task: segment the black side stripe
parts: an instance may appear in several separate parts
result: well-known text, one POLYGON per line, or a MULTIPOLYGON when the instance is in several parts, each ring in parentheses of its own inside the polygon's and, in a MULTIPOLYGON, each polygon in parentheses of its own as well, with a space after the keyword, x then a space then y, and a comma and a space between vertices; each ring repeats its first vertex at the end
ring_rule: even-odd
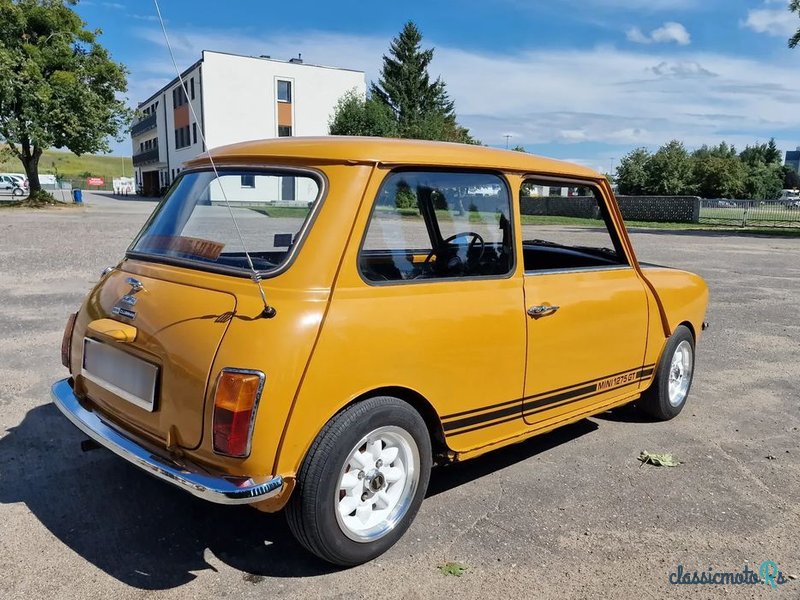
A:
MULTIPOLYGON (((636 369, 635 367, 628 369, 609 375, 567 386, 544 392, 523 398, 523 400, 535 399, 559 392, 586 385, 628 373, 636 369)), ((455 413, 443 416, 441 420, 448 420, 478 412, 509 406, 512 405, 517 406, 521 400, 516 399, 515 400, 507 401, 492 405, 455 413)), ((653 364, 642 366, 643 371, 656 365, 653 364)))
POLYGON ((595 380, 589 384, 563 392, 550 395, 545 398, 540 397, 554 392, 549 392, 535 395, 521 401, 515 401, 513 405, 503 409, 451 421, 443 425, 445 432, 449 432, 457 429, 470 428, 453 434, 458 435, 490 426, 502 424, 528 414, 534 414, 551 408, 555 408, 554 404, 562 405, 581 400, 589 399, 606 391, 617 390, 639 383, 642 379, 652 374, 654 370, 651 366, 636 372, 633 379, 625 384, 599 389, 599 383, 608 379, 632 372, 631 370, 595 380), (481 424, 475 428, 471 426, 481 424))
MULTIPOLYGON (((482 407, 442 416, 443 421, 454 419, 466 415, 471 415, 478 412, 504 407, 504 410, 497 410, 490 413, 484 413, 475 417, 479 417, 478 421, 489 419, 497 419, 505 415, 513 413, 519 406, 520 401, 517 399, 482 407), (489 415, 496 415, 492 417, 489 415)), ((523 398, 522 401, 537 399, 580 386, 586 386, 615 377, 629 373, 635 369, 627 369, 622 371, 580 383, 569 385, 523 398)), ((651 374, 653 365, 646 365, 643 370, 650 369, 651 374)))
MULTIPOLYGON (((581 398, 577 398, 562 402, 561 404, 554 406, 549 406, 523 414, 521 412, 512 417, 489 423, 485 423, 466 429, 448 434, 454 436, 460 435, 487 428, 499 425, 533 415, 553 408, 557 408, 580 400, 588 399, 599 394, 593 394, 581 398)), ((613 389, 621 389, 639 382, 641 380, 636 380, 613 389)))

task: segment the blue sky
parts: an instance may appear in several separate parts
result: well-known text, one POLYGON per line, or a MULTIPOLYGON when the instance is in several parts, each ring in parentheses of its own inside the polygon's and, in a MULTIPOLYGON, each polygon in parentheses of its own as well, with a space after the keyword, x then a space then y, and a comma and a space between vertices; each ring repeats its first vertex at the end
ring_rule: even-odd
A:
MULTIPOLYGON (((161 10, 181 69, 198 59, 203 49, 286 58, 301 54, 307 62, 365 70, 368 81, 377 78, 383 53, 406 20, 414 20, 423 32, 425 45, 437 48, 431 71, 445 80, 461 121, 484 143, 495 146, 520 144, 536 153, 577 161, 607 172, 628 150, 638 146, 654 147, 676 137, 691 147, 727 140, 739 146, 775 137, 783 150, 800 145, 800 50, 789 51, 785 43, 800 21, 786 10, 786 0, 436 0, 372 4, 344 1, 267 2, 251 0, 161 0, 161 10)), ((174 76, 151 0, 106 1, 82 0, 77 9, 90 27, 103 29, 102 42, 130 71, 128 96, 132 104, 144 99, 174 76)), ((129 142, 113 145, 116 154, 130 154, 129 142)))

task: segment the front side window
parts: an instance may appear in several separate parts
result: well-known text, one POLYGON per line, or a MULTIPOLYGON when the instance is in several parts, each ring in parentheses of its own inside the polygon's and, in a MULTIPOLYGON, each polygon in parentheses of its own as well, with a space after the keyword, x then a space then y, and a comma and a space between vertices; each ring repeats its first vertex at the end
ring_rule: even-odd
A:
POLYGON ((212 170, 187 172, 180 178, 143 229, 129 250, 132 257, 201 266, 207 268, 241 269, 250 271, 245 249, 256 270, 266 272, 276 270, 286 262, 297 244, 306 222, 319 200, 321 189, 320 181, 310 174, 277 170, 219 169, 219 179, 212 170), (293 185, 295 200, 286 202, 283 192, 288 181, 293 185))
POLYGON ((359 256, 359 267, 364 278, 370 282, 401 282, 433 279, 505 276, 513 270, 514 261, 510 195, 504 180, 495 174, 466 172, 421 171, 399 171, 388 175, 376 199, 359 256))
POLYGON ((523 182, 520 192, 520 206, 522 229, 523 260, 526 272, 556 271, 578 269, 613 268, 628 265, 624 252, 614 229, 606 206, 598 189, 591 185, 581 185, 574 182, 528 179, 523 182))

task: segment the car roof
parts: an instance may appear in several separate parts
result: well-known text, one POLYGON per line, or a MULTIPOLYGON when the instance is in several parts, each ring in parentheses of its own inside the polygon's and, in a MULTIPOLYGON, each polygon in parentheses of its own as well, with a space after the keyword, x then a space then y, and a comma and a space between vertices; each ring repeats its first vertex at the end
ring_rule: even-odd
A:
MULTIPOLYGON (((370 137, 344 136, 327 136, 323 137, 289 137, 249 141, 218 147, 211 150, 212 159, 224 163, 248 164, 265 159, 303 159, 323 162, 376 163, 387 165, 416 165, 438 167, 472 167, 598 179, 602 177, 598 172, 583 166, 517 151, 496 149, 483 146, 441 142, 370 137)), ((187 167, 198 167, 209 164, 207 152, 187 162, 187 167)))

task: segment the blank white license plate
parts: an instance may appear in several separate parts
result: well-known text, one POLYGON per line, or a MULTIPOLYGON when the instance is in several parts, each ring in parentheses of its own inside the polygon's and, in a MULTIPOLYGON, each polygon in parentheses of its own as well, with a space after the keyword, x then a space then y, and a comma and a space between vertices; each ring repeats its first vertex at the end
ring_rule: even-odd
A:
POLYGON ((158 372, 159 367, 129 354, 110 345, 84 338, 83 367, 82 376, 118 396, 150 412, 155 409, 155 397, 158 372))

